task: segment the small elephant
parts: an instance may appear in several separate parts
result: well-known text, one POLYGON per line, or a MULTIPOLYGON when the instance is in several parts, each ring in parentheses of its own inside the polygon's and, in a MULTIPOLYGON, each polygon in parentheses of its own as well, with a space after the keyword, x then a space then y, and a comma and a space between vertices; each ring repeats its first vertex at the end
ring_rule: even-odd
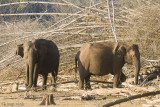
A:
POLYGON ((91 88, 90 83, 90 76, 93 75, 98 75, 100 76, 110 74, 114 75, 114 80, 113 87, 118 87, 118 86, 120 82, 124 82, 126 79, 126 78, 122 71, 122 67, 123 67, 125 63, 132 63, 135 67, 135 84, 138 84, 138 77, 140 69, 140 54, 139 50, 138 45, 134 44, 128 44, 120 42, 100 42, 98 43, 87 43, 83 45, 77 53, 75 59, 75 63, 76 67, 75 68, 75 72, 77 72, 77 63, 78 61, 79 71, 79 89, 84 89, 84 81, 85 83, 85 87, 86 89, 91 88))
POLYGON ((55 84, 56 83, 58 71, 59 66, 59 62, 60 54, 59 56, 58 46, 57 48, 56 44, 49 40, 41 39, 35 39, 37 40, 27 42, 23 44, 17 45, 16 50, 16 54, 22 56, 20 57, 24 58, 26 67, 26 83, 25 85, 27 89, 32 87, 36 87, 37 85, 38 74, 41 74, 43 77, 43 82, 42 84, 43 86, 46 85, 48 73, 52 73, 52 77, 55 84))

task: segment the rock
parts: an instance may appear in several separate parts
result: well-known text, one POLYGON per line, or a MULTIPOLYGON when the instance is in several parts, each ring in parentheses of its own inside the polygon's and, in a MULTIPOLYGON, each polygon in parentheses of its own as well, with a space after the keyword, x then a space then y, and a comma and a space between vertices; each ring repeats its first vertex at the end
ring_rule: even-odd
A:
POLYGON ((102 84, 101 88, 102 87, 103 88, 107 88, 108 86, 108 84, 102 84))
POLYGON ((95 97, 87 94, 88 93, 86 93, 82 95, 81 100, 90 100, 95 99, 95 97))
POLYGON ((134 84, 134 82, 135 78, 127 78, 125 82, 130 84, 134 84))
POLYGON ((99 89, 99 85, 95 85, 94 88, 95 89, 99 89))
POLYGON ((113 86, 109 84, 102 84, 101 87, 104 88, 113 88, 113 86))
POLYGON ((54 86, 50 86, 46 88, 48 89, 46 90, 51 91, 55 91, 56 90, 54 86))

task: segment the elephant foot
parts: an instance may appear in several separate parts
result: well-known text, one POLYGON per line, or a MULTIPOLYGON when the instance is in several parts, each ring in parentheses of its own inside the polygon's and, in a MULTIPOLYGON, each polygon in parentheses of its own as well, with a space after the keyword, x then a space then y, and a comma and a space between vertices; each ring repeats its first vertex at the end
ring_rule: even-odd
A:
POLYGON ((29 86, 24 87, 27 89, 30 89, 32 87, 28 85, 29 86))
POLYGON ((32 88, 38 87, 37 86, 37 84, 33 84, 32 88))
POLYGON ((32 85, 29 85, 25 84, 25 88, 27 89, 36 88, 32 85))
POLYGON ((27 84, 25 84, 25 88, 28 89, 29 89, 31 88, 32 87, 27 84))
POLYGON ((53 87, 56 88, 56 84, 57 83, 53 84, 53 87))
POLYGON ((84 87, 79 86, 79 90, 84 90, 84 87))
POLYGON ((113 88, 118 88, 118 84, 113 84, 113 88))
POLYGON ((91 86, 90 85, 86 85, 85 90, 92 90, 91 86))
POLYGON ((115 85, 117 86, 113 85, 113 88, 125 88, 120 84, 117 85, 119 86, 115 85))
POLYGON ((47 86, 42 86, 42 90, 46 90, 47 88, 47 86))
POLYGON ((80 84, 79 83, 79 88, 80 90, 84 90, 84 85, 80 84))
POLYGON ((37 90, 39 89, 35 87, 38 87, 33 85, 30 89, 35 92, 39 91, 37 90))
POLYGON ((26 84, 25 82, 25 89, 28 85, 27 82, 26 84))

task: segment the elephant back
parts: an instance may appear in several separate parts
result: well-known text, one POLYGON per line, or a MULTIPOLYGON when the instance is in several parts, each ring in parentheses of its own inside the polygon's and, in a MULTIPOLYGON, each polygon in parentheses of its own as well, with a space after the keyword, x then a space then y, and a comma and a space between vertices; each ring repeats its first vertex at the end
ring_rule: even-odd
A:
POLYGON ((57 57, 59 60, 59 53, 58 48, 55 43, 50 40, 42 39, 36 39, 34 42, 36 49, 43 52, 43 54, 46 54, 50 56, 57 57))
POLYGON ((39 49, 43 47, 52 48, 54 48, 54 50, 58 50, 58 48, 54 42, 50 40, 42 39, 36 39, 34 42, 35 45, 37 49, 39 49))

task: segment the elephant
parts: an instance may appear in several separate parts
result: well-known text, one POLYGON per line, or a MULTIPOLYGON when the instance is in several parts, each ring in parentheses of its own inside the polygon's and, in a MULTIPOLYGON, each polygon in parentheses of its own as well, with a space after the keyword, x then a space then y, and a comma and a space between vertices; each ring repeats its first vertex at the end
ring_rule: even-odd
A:
POLYGON ((84 81, 85 83, 85 89, 91 89, 90 82, 90 76, 93 75, 103 76, 104 75, 110 74, 114 75, 113 86, 115 88, 117 88, 119 86, 120 82, 124 82, 126 79, 126 78, 122 71, 122 67, 123 67, 125 63, 132 64, 135 66, 135 73, 134 71, 135 77, 135 84, 138 84, 138 78, 140 70, 140 55, 139 48, 137 44, 132 44, 121 42, 108 42, 87 43, 83 44, 77 53, 75 57, 75 75, 77 71, 77 63, 78 61, 79 73, 79 89, 84 89, 84 81))
POLYGON ((56 83, 58 71, 59 65, 59 61, 60 57, 58 48, 55 43, 54 44, 51 40, 41 39, 37 39, 35 40, 26 42, 23 44, 17 45, 16 50, 16 55, 20 55, 25 60, 26 76, 26 81, 25 86, 28 90, 28 88, 36 87, 37 85, 38 74, 41 74, 43 78, 42 86, 45 88, 44 85, 46 85, 47 81, 48 72, 52 74, 52 80, 56 83))

